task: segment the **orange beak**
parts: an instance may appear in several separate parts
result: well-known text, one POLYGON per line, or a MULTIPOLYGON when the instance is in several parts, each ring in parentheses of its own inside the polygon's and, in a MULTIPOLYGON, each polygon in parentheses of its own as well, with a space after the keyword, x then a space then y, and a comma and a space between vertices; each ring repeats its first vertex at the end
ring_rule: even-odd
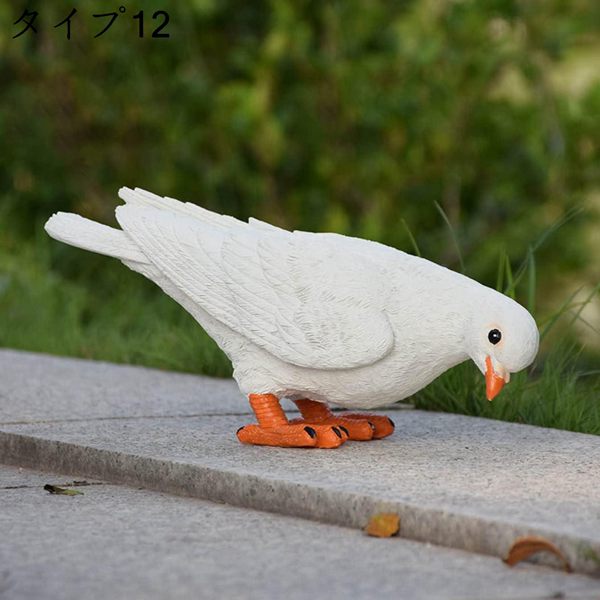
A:
POLYGON ((493 400, 501 391, 505 383, 505 379, 494 371, 490 356, 486 356, 486 372, 485 376, 486 384, 486 396, 489 401, 493 400))

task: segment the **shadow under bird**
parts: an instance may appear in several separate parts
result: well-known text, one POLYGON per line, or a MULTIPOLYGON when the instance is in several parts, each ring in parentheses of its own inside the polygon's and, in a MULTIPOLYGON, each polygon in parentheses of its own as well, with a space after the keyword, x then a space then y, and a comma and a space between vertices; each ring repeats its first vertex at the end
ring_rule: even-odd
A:
POLYGON ((251 218, 248 223, 186 203, 138 189, 121 188, 118 195, 126 203, 115 210, 121 231, 69 213, 55 213, 44 226, 50 236, 71 245, 117 258, 130 268, 150 279, 188 311, 231 359, 239 389, 247 396, 258 421, 237 430, 239 441, 260 445, 334 448, 348 440, 380 439, 393 433, 394 423, 385 416, 351 412, 331 413, 329 405, 355 409, 371 409, 405 399, 457 364, 471 358, 485 376, 488 400, 495 398, 512 374, 529 366, 537 354, 539 339, 537 325, 528 311, 512 299, 465 276, 434 263, 375 242, 331 233, 290 232, 251 218), (289 421, 279 403, 285 397, 295 401, 303 417, 289 421))

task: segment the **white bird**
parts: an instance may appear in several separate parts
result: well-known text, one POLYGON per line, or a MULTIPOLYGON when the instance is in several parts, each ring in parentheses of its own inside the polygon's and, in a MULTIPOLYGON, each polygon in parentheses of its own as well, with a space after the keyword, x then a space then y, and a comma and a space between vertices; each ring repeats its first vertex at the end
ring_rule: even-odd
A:
POLYGON ((242 442, 266 445, 336 447, 348 439, 382 438, 392 433, 394 425, 387 417, 349 413, 333 414, 327 405, 367 409, 389 404, 412 395, 448 369, 470 358, 486 376, 488 400, 492 400, 512 374, 529 366, 537 354, 539 338, 536 322, 527 310, 508 297, 469 278, 434 263, 375 242, 331 233, 290 232, 254 219, 245 222, 139 189, 122 188, 118 195, 126 203, 115 210, 120 231, 70 213, 55 213, 44 226, 49 235, 68 244, 120 259, 127 267, 146 276, 188 311, 231 359, 239 389, 248 396, 259 423, 242 427, 237 434, 242 442), (296 402, 304 418, 288 421, 278 401, 285 397, 296 402))

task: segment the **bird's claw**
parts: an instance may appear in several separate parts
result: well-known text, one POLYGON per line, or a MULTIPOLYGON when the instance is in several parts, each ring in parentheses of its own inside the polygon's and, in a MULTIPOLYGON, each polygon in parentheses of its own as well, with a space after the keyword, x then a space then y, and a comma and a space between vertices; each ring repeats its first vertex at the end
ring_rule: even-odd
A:
POLYGON ((343 431, 347 439, 355 441, 367 441, 373 439, 376 430, 375 426, 367 420, 353 419, 346 419, 344 415, 339 415, 333 414, 323 419, 299 418, 290 420, 290 423, 299 424, 303 423, 310 426, 314 426, 315 424, 326 425, 338 428, 343 431))
POLYGON ((336 425, 317 423, 309 423, 303 422, 299 423, 289 422, 291 423, 273 427, 262 427, 257 424, 251 424, 240 428, 237 433, 237 437, 242 443, 258 445, 285 447, 302 447, 335 448, 343 444, 349 438, 343 428, 336 425))
POLYGON ((372 439, 382 439, 392 434, 395 429, 395 423, 389 418, 390 417, 365 413, 340 413, 341 420, 353 421, 356 422, 367 423, 373 428, 372 439))

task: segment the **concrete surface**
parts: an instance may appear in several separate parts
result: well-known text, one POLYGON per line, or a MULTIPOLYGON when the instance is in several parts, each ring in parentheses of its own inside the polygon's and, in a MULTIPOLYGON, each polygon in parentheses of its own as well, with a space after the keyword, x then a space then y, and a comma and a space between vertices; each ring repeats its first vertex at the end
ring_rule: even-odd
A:
POLYGON ((242 414, 250 412, 249 406, 233 381, 157 370, 147 368, 10 350, 0 348, 0 423, 52 420, 66 420, 111 418, 211 414, 242 414))
POLYGON ((469 599, 600 598, 600 581, 580 575, 569 575, 547 568, 524 564, 510 569, 497 559, 405 540, 369 538, 359 531, 164 494, 108 484, 79 487, 84 496, 53 496, 43 490, 44 483, 65 484, 82 476, 69 476, 0 467, 0 599, 5 600, 80 600, 236 598, 240 599, 385 598, 418 600, 469 599))
MULTIPOLYGON (((42 364, 36 371, 37 388, 52 386, 51 399, 57 406, 42 405, 31 393, 3 393, 4 424, 0 424, 0 462, 97 477, 195 497, 353 527, 362 527, 372 513, 382 509, 398 511, 402 518, 402 537, 503 557, 516 537, 527 534, 545 535, 564 551, 576 571, 600 575, 600 437, 445 414, 405 411, 395 412, 396 432, 390 439, 366 443, 349 443, 334 451, 251 447, 238 444, 234 434, 238 427, 248 421, 248 415, 219 414, 214 401, 221 396, 230 411, 231 382, 210 381, 211 391, 203 416, 178 416, 190 410, 190 395, 180 396, 172 374, 151 371, 155 389, 163 389, 162 396, 151 395, 147 416, 144 412, 146 387, 137 385, 149 370, 102 365, 102 393, 94 391, 100 404, 109 396, 111 404, 104 403, 102 415, 86 396, 85 376, 79 380, 74 394, 68 366, 62 365, 63 378, 53 375, 63 359, 41 360, 35 356, 8 352, 12 374, 21 358, 42 364), (61 421, 80 394, 78 420, 61 421), (33 423, 15 424, 15 415, 26 415, 33 423), (136 372, 130 384, 125 383, 130 372, 136 372), (111 407, 121 416, 110 418, 111 407), (60 418, 51 418, 53 409, 60 418)), ((204 396, 207 379, 183 375, 190 391, 195 381, 199 396, 204 396)), ((551 557, 542 553, 539 560, 552 563, 551 557)), ((194 414, 204 410, 200 401, 194 414)), ((0 353, 0 364, 8 354, 0 353)))

